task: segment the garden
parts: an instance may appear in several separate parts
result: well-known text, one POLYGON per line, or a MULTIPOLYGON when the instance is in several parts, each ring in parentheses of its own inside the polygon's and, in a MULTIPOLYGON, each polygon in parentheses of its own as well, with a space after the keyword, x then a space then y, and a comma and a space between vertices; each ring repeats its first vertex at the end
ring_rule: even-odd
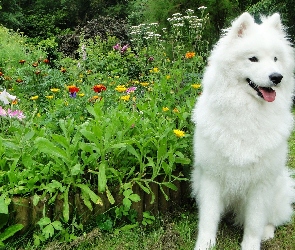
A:
MULTIPOLYGON (((202 6, 195 10, 189 9, 169 15, 165 24, 154 22, 129 25, 126 39, 107 32, 104 36, 87 36, 86 27, 79 35, 75 54, 57 53, 55 39, 49 38, 37 42, 18 31, 0 26, 0 122, 0 248, 7 249, 68 249, 104 249, 155 249, 192 249, 195 240, 197 223, 196 208, 188 209, 193 204, 190 198, 189 178, 192 161, 192 136, 194 127, 191 121, 191 113, 197 97, 202 93, 201 79, 212 41, 206 38, 206 29, 211 21, 207 8, 202 6)), ((278 245, 290 250, 295 243, 294 223, 279 229, 278 239, 264 249, 275 249, 278 245)), ((222 249, 234 249, 238 246, 240 231, 234 232, 226 225, 222 225, 221 236, 228 234, 218 246, 222 249), (233 243, 229 238, 236 238, 233 243)), ((291 153, 290 164, 293 168, 294 143, 290 139, 291 153)))

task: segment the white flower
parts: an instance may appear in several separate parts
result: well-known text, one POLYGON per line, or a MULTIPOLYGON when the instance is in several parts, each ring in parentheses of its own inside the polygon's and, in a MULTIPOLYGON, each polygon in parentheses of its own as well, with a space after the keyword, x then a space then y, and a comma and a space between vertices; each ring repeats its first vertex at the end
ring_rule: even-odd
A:
POLYGON ((208 7, 202 6, 201 6, 197 9, 202 10, 204 10, 208 7))
POLYGON ((6 89, 0 93, 0 99, 5 105, 10 103, 9 99, 10 100, 12 100, 12 101, 16 99, 16 96, 14 96, 10 94, 7 92, 6 93, 6 89))

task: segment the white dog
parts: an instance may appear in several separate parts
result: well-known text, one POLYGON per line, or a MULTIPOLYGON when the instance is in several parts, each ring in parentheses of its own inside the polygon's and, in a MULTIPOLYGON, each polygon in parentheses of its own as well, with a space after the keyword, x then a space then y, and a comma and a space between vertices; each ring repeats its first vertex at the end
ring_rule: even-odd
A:
POLYGON ((198 99, 194 109, 192 119, 196 126, 194 137, 194 169, 192 173, 192 181, 193 193, 196 198, 199 209, 199 230, 195 250, 211 249, 216 243, 216 235, 221 215, 230 210, 235 214, 237 223, 243 225, 244 231, 241 247, 244 250, 259 250, 261 241, 274 237, 275 226, 288 222, 292 215, 292 204, 295 200, 295 184, 286 165, 288 149, 287 140, 292 130, 293 118, 291 111, 292 95, 294 84, 293 74, 294 70, 294 53, 283 29, 279 14, 275 14, 263 20, 261 25, 256 24, 250 14, 245 13, 233 22, 232 26, 219 41, 213 50, 203 80, 203 93, 198 99))

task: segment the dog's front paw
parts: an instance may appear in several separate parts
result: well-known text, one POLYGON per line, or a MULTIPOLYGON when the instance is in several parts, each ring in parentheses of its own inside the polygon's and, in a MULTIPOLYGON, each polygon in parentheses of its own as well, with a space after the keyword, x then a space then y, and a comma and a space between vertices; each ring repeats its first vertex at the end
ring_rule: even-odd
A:
POLYGON ((260 250, 260 240, 257 238, 246 238, 248 239, 244 239, 241 245, 241 249, 244 250, 260 250))
POLYGON ((262 240, 265 241, 269 239, 272 239, 274 236, 275 227, 271 224, 269 224, 265 226, 263 235, 262 240))

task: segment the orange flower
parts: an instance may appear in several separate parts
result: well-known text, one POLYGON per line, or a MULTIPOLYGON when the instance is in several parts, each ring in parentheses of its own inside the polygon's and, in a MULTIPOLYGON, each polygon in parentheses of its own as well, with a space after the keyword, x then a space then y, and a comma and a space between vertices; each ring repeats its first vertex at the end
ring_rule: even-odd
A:
POLYGON ((24 82, 23 81, 23 80, 19 78, 15 81, 18 83, 24 82))
POLYGON ((47 58, 42 61, 47 64, 50 62, 48 58, 47 58))
POLYGON ((38 65, 38 63, 36 62, 32 64, 33 67, 37 67, 38 65))
POLYGON ((19 63, 21 64, 23 64, 27 61, 23 60, 20 60, 19 63))
POLYGON ((106 86, 105 86, 101 84, 97 84, 99 85, 95 85, 92 89, 96 92, 99 93, 106 90, 106 86))
POLYGON ((0 77, 5 75, 4 74, 4 73, 0 71, 0 77))
POLYGON ((68 89, 71 94, 76 93, 80 90, 79 88, 73 85, 72 86, 68 86, 68 89))
POLYGON ((188 52, 185 54, 185 58, 190 59, 194 57, 195 57, 195 52, 188 52))

